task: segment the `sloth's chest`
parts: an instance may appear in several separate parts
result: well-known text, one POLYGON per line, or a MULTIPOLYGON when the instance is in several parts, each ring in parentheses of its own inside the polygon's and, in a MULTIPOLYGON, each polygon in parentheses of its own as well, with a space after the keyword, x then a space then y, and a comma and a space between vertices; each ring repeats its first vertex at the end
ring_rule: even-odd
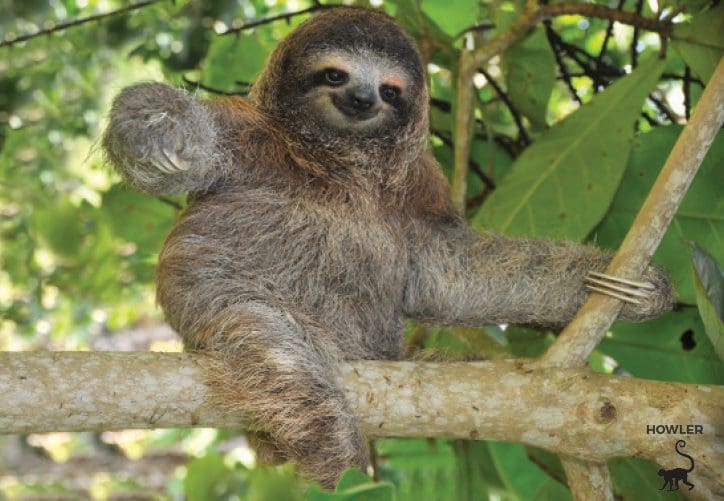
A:
POLYGON ((278 254, 273 258, 282 260, 278 264, 285 264, 287 282, 281 287, 292 291, 298 291, 299 297, 319 303, 333 299, 340 301, 397 301, 401 296, 406 274, 406 250, 402 239, 394 226, 374 218, 357 217, 345 212, 311 210, 307 208, 302 212, 293 212, 282 227, 287 236, 284 240, 293 244, 285 246, 287 252, 278 254))

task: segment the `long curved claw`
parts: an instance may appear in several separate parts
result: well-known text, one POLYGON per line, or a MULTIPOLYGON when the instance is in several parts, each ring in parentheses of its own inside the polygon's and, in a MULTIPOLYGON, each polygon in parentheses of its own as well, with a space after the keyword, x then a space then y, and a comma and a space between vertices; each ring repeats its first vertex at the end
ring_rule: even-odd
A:
POLYGON ((160 150, 160 154, 156 156, 154 164, 156 168, 165 174, 171 174, 177 171, 176 167, 166 153, 162 150, 160 150))
POLYGON ((587 290, 611 296, 622 301, 634 304, 639 304, 644 300, 650 296, 651 292, 655 290, 654 285, 648 282, 631 280, 604 274, 599 272, 591 271, 587 276, 585 280, 587 290))
POLYGON ((173 174, 179 172, 188 170, 189 165, 175 154, 169 152, 164 149, 159 149, 160 153, 157 157, 155 163, 157 168, 162 172, 166 174, 173 174))

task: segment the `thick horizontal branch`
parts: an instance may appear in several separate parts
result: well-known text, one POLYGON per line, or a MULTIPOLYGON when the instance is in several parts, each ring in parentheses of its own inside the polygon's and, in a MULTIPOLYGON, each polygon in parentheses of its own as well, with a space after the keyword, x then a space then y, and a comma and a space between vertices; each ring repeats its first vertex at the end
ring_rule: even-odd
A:
MULTIPOLYGON (((599 462, 617 456, 636 456, 656 460, 669 467, 678 463, 673 451, 673 436, 647 433, 647 425, 700 425, 702 434, 686 436, 688 450, 696 457, 698 478, 707 475, 711 486, 722 485, 721 446, 723 437, 724 387, 650 381, 592 373, 586 369, 532 369, 527 361, 508 360, 491 362, 420 363, 371 361, 347 363, 342 366, 342 379, 347 395, 369 437, 433 437, 498 440, 524 443, 588 461, 599 462)), ((205 371, 212 362, 207 356, 188 354, 98 352, 0 352, 0 433, 16 433, 176 427, 244 427, 240 420, 208 405, 209 389, 204 383, 205 371)))

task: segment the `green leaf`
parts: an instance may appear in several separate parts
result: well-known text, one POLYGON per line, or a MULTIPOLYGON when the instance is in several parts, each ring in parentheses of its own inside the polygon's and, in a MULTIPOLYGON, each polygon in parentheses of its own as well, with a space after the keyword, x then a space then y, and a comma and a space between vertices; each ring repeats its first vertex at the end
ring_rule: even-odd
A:
POLYGON ((617 188, 626 165, 633 135, 633 126, 645 98, 655 86, 663 67, 663 61, 651 57, 642 63, 633 73, 621 79, 576 112, 551 129, 520 156, 510 171, 473 219, 473 226, 490 228, 512 234, 523 234, 532 236, 565 237, 577 240, 583 239, 603 217, 617 188))
POLYGON ((692 258, 693 270, 696 292, 697 305, 706 331, 720 359, 724 361, 724 303, 724 271, 714 258, 692 242, 692 258))
POLYGON ((672 45, 697 75, 705 82, 709 80, 719 62, 724 54, 724 38, 722 34, 724 30, 724 4, 720 3, 712 9, 700 13, 693 17, 691 23, 682 23, 674 25, 672 45))
POLYGON ((546 125, 546 117, 548 104, 555 81, 555 59, 542 28, 538 28, 530 35, 507 50, 504 54, 502 59, 508 93, 516 109, 529 118, 536 127, 543 129, 546 125))
POLYGON ((508 489, 520 499, 530 500, 572 500, 570 492, 567 488, 549 476, 527 457, 525 445, 500 442, 488 442, 490 452, 499 475, 508 489))
POLYGON ((279 468, 269 467, 258 467, 250 471, 250 476, 248 488, 249 493, 248 496, 240 498, 249 501, 259 501, 276 500, 295 501, 303 498, 300 494, 292 468, 284 467, 279 468))
MULTIPOLYGON (((654 261, 662 265, 671 275, 679 300, 689 304, 695 304, 695 293, 690 266, 688 241, 696 241, 703 247, 712 251, 715 259, 724 262, 724 199, 721 195, 721 188, 724 184, 724 170, 721 163, 724 158, 724 133, 720 133, 712 145, 654 256, 654 261)), ((614 249, 619 246, 635 217, 679 135, 681 126, 656 127, 650 132, 637 137, 620 187, 605 218, 591 235, 598 245, 614 249)))
POLYGON ((267 57, 267 52, 265 48, 260 42, 258 36, 246 34, 232 36, 214 37, 204 63, 203 82, 212 87, 230 91, 239 89, 236 81, 251 82, 255 79, 262 69, 267 57))
MULTIPOLYGON (((395 488, 393 484, 389 482, 381 482, 377 483, 373 481, 358 469, 350 469, 345 472, 339 481, 335 492, 324 491, 316 485, 312 486, 305 497, 305 501, 394 501, 396 498, 395 488)), ((276 497, 264 499, 283 499, 276 497)))
POLYGON ((65 202, 55 206, 37 207, 33 209, 31 227, 33 232, 55 252, 62 256, 72 258, 77 257, 81 242, 83 237, 81 219, 80 221, 81 209, 65 202))
POLYGON ((667 381, 706 384, 722 384, 724 380, 724 366, 717 356, 707 335, 696 308, 687 307, 678 311, 670 312, 643 325, 621 321, 617 321, 599 346, 599 350, 613 358, 628 372, 637 377, 667 381))
POLYGON ((358 468, 352 468, 343 473, 337 484, 336 491, 340 492, 355 487, 366 484, 371 482, 371 479, 358 468))
POLYGON ((160 251, 162 244, 176 217, 174 209, 160 200, 137 192, 119 184, 114 186, 104 194, 102 209, 106 216, 107 221, 116 235, 127 241, 136 243, 141 254, 156 253, 160 251))
POLYGON ((414 501, 422 499, 438 500, 457 499, 458 487, 455 481, 455 456, 448 442, 439 440, 402 440, 389 439, 376 441, 379 458, 386 458, 379 463, 380 479, 391 482, 397 487, 397 495, 400 500, 409 500, 414 501))
POLYGON ((453 2, 448 2, 436 0, 422 0, 421 10, 431 19, 436 20, 437 25, 447 34, 451 36, 457 36, 460 32, 476 23, 479 17, 480 5, 479 0, 457 0, 453 2))
POLYGON ((189 501, 204 501, 210 499, 217 499, 220 494, 227 491, 229 480, 232 475, 232 471, 224 462, 220 455, 216 454, 208 454, 208 455, 194 459, 188 463, 186 476, 184 480, 184 491, 189 501))
POLYGON ((434 21, 423 11, 421 4, 421 0, 392 0, 391 3, 396 7, 395 12, 395 18, 409 34, 419 41, 425 41, 430 52, 430 55, 435 52, 443 52, 449 58, 454 51, 451 37, 434 21))
POLYGON ((611 472, 614 494, 624 500, 644 499, 653 501, 660 500, 672 501, 684 499, 682 492, 678 491, 659 490, 663 479, 656 474, 660 467, 649 461, 632 458, 618 458, 608 461, 608 465, 611 472))

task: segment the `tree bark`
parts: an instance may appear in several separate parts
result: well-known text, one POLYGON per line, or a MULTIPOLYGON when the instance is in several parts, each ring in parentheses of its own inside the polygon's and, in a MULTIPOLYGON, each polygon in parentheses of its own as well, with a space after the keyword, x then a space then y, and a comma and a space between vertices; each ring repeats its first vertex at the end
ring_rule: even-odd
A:
MULTIPOLYGON (((536 368, 529 360, 505 360, 490 362, 393 362, 371 361, 344 363, 340 374, 349 400, 369 437, 429 437, 511 441, 528 444, 586 462, 601 463, 610 458, 633 456, 658 461, 666 468, 680 464, 672 446, 680 436, 647 433, 647 425, 700 425, 702 433, 686 435, 687 449, 696 459, 697 496, 724 496, 724 474, 722 448, 724 433, 724 387, 680 384, 593 373, 585 368, 536 368)), ((203 355, 181 353, 48 352, 0 352, 0 430, 4 433, 107 430, 133 428, 193 427, 244 427, 238 416, 229 415, 209 404, 205 375, 213 360, 203 355)))

